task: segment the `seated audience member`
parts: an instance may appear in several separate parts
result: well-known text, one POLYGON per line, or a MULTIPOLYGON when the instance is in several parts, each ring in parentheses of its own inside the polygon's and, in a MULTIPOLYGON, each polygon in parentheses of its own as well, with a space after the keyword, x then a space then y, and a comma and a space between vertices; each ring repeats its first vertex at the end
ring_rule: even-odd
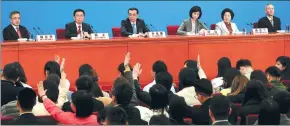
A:
POLYGON ((286 56, 281 56, 277 58, 276 61, 276 62, 275 66, 278 67, 281 71, 281 80, 290 80, 290 58, 286 56))
POLYGON ((224 20, 216 24, 215 30, 219 30, 221 31, 221 35, 230 35, 236 32, 240 32, 239 31, 235 23, 232 22, 232 21, 234 17, 235 16, 233 11, 231 9, 227 8, 226 8, 222 11, 221 16, 221 18, 224 20))
POLYGON ((270 99, 266 99, 262 101, 260 105, 260 110, 257 122, 258 122, 258 125, 280 125, 280 117, 279 106, 274 100, 270 99))
POLYGON ((197 73, 197 77, 198 79, 207 78, 205 73, 201 67, 198 62, 199 62, 201 61, 192 60, 188 60, 184 62, 184 67, 187 68, 191 68, 197 73))
POLYGON ((170 118, 172 121, 171 120, 171 125, 187 125, 184 122, 184 118, 188 117, 187 116, 187 112, 188 114, 187 109, 188 111, 187 107, 188 108, 184 98, 182 97, 176 97, 172 98, 169 102, 169 110, 170 118))
POLYGON ((163 86, 159 84, 155 84, 157 85, 153 85, 153 87, 151 87, 149 93, 151 97, 151 100, 150 109, 141 106, 137 106, 135 107, 139 109, 141 115, 141 119, 145 121, 149 122, 152 116, 157 115, 166 115, 164 116, 169 117, 168 111, 167 107, 169 103, 168 94, 168 90, 163 86))
POLYGON ((15 83, 18 84, 18 83, 21 84, 23 87, 32 88, 30 85, 26 84, 27 83, 27 79, 23 68, 19 62, 14 62, 15 66, 18 67, 19 71, 20 69, 19 74, 19 80, 15 83))
POLYGON ((17 100, 15 100, 10 102, 9 102, 6 104, 2 106, 1 107, 1 115, 4 116, 14 117, 16 118, 20 116, 19 109, 17 107, 17 100))
POLYGON ((70 125, 91 125, 95 124, 98 125, 97 119, 97 115, 92 115, 94 108, 94 103, 92 97, 92 95, 88 92, 84 90, 79 90, 73 93, 72 96, 71 104, 72 110, 76 113, 62 111, 58 106, 46 96, 43 86, 43 82, 38 83, 38 93, 43 102, 44 105, 46 109, 55 120, 61 124, 70 125))
POLYGON ((236 76, 241 75, 241 74, 238 70, 233 68, 228 68, 230 69, 227 69, 223 77, 223 80, 224 82, 221 88, 223 89, 219 92, 222 94, 222 95, 227 96, 227 94, 231 92, 231 88, 233 81, 236 76))
POLYGON ((236 76, 231 87, 231 93, 230 93, 227 95, 229 100, 234 103, 242 103, 243 100, 245 95, 245 90, 246 84, 247 84, 249 80, 244 76, 243 75, 239 75, 237 76, 236 76))
POLYGON ((183 85, 184 88, 175 94, 182 97, 185 99, 187 105, 189 106, 200 105, 200 101, 199 100, 195 98, 196 93, 195 90, 195 85, 198 81, 198 79, 194 77, 194 76, 198 75, 193 71, 195 70, 188 68, 183 68, 179 73, 179 85, 183 85))
POLYGON ((110 109, 109 107, 106 113, 105 121, 104 125, 128 125, 127 114, 125 110, 123 108, 119 107, 111 107, 110 109))
POLYGON ((214 125, 231 125, 229 121, 228 122, 228 118, 231 112, 231 107, 230 102, 225 96, 221 95, 216 95, 215 97, 214 95, 210 103, 209 110, 209 115, 213 123, 211 124, 214 125))
POLYGON ((85 11, 81 9, 76 9, 76 11, 75 9, 73 13, 74 19, 74 21, 69 23, 65 25, 65 38, 70 39, 72 37, 79 37, 77 36, 89 37, 90 34, 93 33, 93 32, 90 25, 86 23, 84 23, 85 11), (82 33, 83 31, 83 35, 82 33))
POLYGON ((252 65, 250 60, 246 59, 241 59, 237 61, 236 65, 236 69, 238 69, 242 75, 246 76, 249 80, 250 79, 251 73, 253 70, 252 65))
POLYGON ((164 115, 156 115, 152 116, 149 122, 149 125, 174 125, 170 122, 169 118, 164 115))
POLYGON ((11 64, 7 64, 4 66, 3 73, 1 76, 1 107, 9 102, 16 100, 17 93, 24 88, 23 87, 22 85, 16 85, 15 83, 18 81, 20 69, 13 63, 9 63, 11 64))
POLYGON ((193 33, 197 34, 203 31, 203 30, 207 30, 208 29, 203 22, 198 19, 200 19, 202 15, 202 11, 200 7, 198 6, 194 6, 190 9, 189 13, 189 17, 191 17, 183 21, 182 22, 177 31, 177 34, 180 35, 188 35, 189 33, 193 33))
POLYGON ((218 72, 217 77, 211 80, 212 86, 213 84, 214 92, 215 93, 220 91, 219 88, 219 87, 223 85, 224 81, 223 82, 223 78, 226 72, 226 70, 232 67, 231 64, 231 63, 230 59, 226 57, 223 57, 219 59, 217 63, 218 68, 218 72))
POLYGON ((258 28, 268 28, 268 32, 277 32, 277 30, 281 30, 281 25, 280 18, 279 18, 275 16, 274 15, 274 6, 271 4, 267 4, 265 8, 266 16, 262 18, 258 21, 258 28))
POLYGON ((286 90, 286 88, 283 84, 279 82, 281 77, 281 71, 275 66, 270 66, 272 67, 268 67, 265 72, 266 73, 266 77, 267 77, 269 83, 273 85, 275 87, 282 90, 286 90))
POLYGON ((32 112, 33 107, 36 103, 36 94, 32 89, 28 88, 24 88, 18 93, 17 98, 17 108, 18 108, 20 112, 20 116, 16 119, 10 122, 9 121, 9 125, 55 125, 57 124, 55 120, 50 120, 50 121, 43 119, 37 118, 32 112))
POLYGON ((147 26, 143 19, 138 18, 139 10, 136 8, 129 8, 128 11, 128 18, 124 20, 121 21, 121 34, 122 36, 127 37, 130 35, 142 33, 143 34, 150 31, 147 27, 147 26))
MULTIPOLYGON (((98 112, 104 108, 104 104, 100 101, 93 97, 92 92, 92 88, 94 83, 91 77, 90 77, 86 75, 83 75, 77 79, 76 82, 76 86, 78 91, 80 90, 84 90, 91 94, 92 95, 93 103, 93 112, 98 112)), ((71 107, 71 103, 68 101, 63 104, 62 110, 66 112, 74 112, 73 108, 71 107)))

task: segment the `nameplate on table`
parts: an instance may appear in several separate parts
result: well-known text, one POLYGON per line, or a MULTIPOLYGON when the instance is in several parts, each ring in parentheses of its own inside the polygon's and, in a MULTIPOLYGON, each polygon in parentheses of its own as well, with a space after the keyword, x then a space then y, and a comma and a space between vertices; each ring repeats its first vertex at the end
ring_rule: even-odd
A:
POLYGON ((166 36, 165 32, 163 31, 157 31, 153 32, 148 32, 148 37, 151 38, 165 38, 166 36))
POLYGON ((91 33, 91 38, 90 36, 91 40, 105 39, 109 39, 109 34, 107 33, 91 33))
POLYGON ((56 41, 56 39, 55 35, 37 35, 36 37, 36 41, 40 42, 45 41, 56 41))
POLYGON ((204 32, 205 36, 217 36, 221 35, 221 31, 219 30, 205 30, 205 34, 204 32))
POLYGON ((268 28, 256 28, 252 29, 253 36, 254 35, 259 35, 268 34, 268 28))

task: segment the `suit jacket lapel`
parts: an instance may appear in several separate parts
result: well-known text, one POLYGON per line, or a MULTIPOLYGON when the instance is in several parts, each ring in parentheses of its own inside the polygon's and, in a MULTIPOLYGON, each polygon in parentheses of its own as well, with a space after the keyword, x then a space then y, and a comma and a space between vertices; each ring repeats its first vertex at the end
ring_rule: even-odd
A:
POLYGON ((137 18, 136 23, 136 25, 137 33, 141 32, 139 30, 140 26, 140 22, 137 18))
POLYGON ((133 29, 130 21, 127 17, 127 28, 129 29, 127 29, 129 33, 133 33, 133 29))
POLYGON ((225 24, 225 22, 223 22, 222 25, 221 25, 223 30, 228 34, 229 34, 229 30, 227 28, 225 24))
MULTIPOLYGON (((11 31, 11 32, 14 36, 18 36, 18 34, 17 33, 13 26, 10 24, 9 28, 10 30, 9 31, 11 31)), ((19 29, 20 29, 20 28, 19 29)), ((21 31, 21 30, 20 30, 21 31)))
POLYGON ((74 26, 72 27, 73 33, 77 33, 78 29, 76 25, 76 21, 75 23, 74 21, 72 25, 74 26))
POLYGON ((189 26, 187 28, 187 32, 191 32, 193 30, 192 27, 192 20, 190 18, 187 22, 186 26, 189 26))
MULTIPOLYGON (((268 21, 266 21, 268 25, 272 28, 273 28, 273 27, 270 21, 266 15, 266 20, 268 21)), ((275 26, 275 22, 274 19, 276 18, 273 17, 274 24, 275 26)))

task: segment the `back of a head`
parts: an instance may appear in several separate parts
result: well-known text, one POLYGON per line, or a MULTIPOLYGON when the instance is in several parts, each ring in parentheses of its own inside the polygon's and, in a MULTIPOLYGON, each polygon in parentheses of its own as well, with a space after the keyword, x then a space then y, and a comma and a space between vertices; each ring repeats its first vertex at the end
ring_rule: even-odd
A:
POLYGON ((23 111, 27 112, 32 111, 33 108, 36 103, 36 93, 30 88, 26 88, 22 89, 22 90, 18 92, 17 99, 17 101, 20 106, 22 110, 23 111))
POLYGON ((91 77, 86 75, 84 75, 80 76, 76 81, 76 84, 77 90, 86 90, 86 91, 91 93, 92 91, 93 86, 94 82, 92 78, 91 77))
POLYGON ((227 99, 228 98, 222 95, 215 95, 211 100, 209 108, 211 112, 216 120, 224 120, 228 119, 228 117, 230 113, 230 101, 227 99))
POLYGON ((234 79, 232 83, 231 89, 231 93, 228 95, 238 95, 239 93, 244 91, 247 83, 249 82, 247 81, 249 81, 247 77, 243 75, 237 75, 234 79))
POLYGON ((237 75, 241 75, 241 74, 237 69, 233 68, 228 68, 230 69, 227 69, 223 77, 224 83, 223 88, 227 88, 231 87, 232 83, 234 79, 237 75))
POLYGON ((79 77, 83 75, 86 75, 92 77, 93 81, 97 82, 98 80, 98 75, 94 69, 88 64, 84 64, 80 66, 79 71, 79 77))
POLYGON ((53 61, 50 61, 46 62, 46 63, 44 67, 44 73, 45 75, 54 74, 59 75, 57 76, 61 77, 60 68, 59 64, 57 62, 53 61))
POLYGON ((93 113, 94 107, 93 99, 91 94, 88 92, 84 90, 79 90, 75 92, 72 95, 72 102, 74 105, 76 109, 76 116, 80 118, 85 118, 89 116, 93 113))
POLYGON ((277 93, 273 96, 273 100, 277 102, 279 106, 280 112, 280 114, 285 114, 289 112, 290 110, 290 92, 285 91, 281 91, 277 93))
POLYGON ((197 65, 197 61, 195 60, 186 60, 184 63, 184 64, 186 67, 187 68, 191 68, 195 70, 198 70, 197 65))
POLYGON ((268 84, 268 81, 266 76, 264 72, 260 70, 255 70, 251 73, 250 80, 259 80, 264 84, 268 84))
POLYGON ((126 111, 123 108, 119 107, 111 107, 110 109, 109 107, 106 113, 106 125, 127 125, 127 115, 126 111))
POLYGON ((19 62, 14 62, 14 65, 20 70, 19 73, 19 81, 23 82, 24 83, 28 82, 27 81, 27 80, 24 69, 23 68, 19 62))
POLYGON ((152 116, 149 122, 149 125, 170 125, 170 121, 169 118, 164 115, 156 115, 152 116))
POLYGON ((267 92, 264 85, 261 81, 257 80, 250 80, 246 86, 246 90, 244 99, 243 104, 246 104, 249 100, 254 99, 258 101, 261 101, 265 99, 266 97, 267 99, 267 92))
POLYGON ((60 83, 60 77, 56 74, 49 74, 46 78, 46 80, 52 81, 56 84, 57 84, 58 87, 60 83))
POLYGON ((197 74, 193 69, 189 68, 182 68, 179 73, 179 85, 181 85, 184 87, 182 88, 193 86, 197 83, 198 79, 197 77, 196 79, 197 74))
POLYGON ((206 97, 207 97, 211 96, 213 92, 213 88, 210 80, 206 79, 202 79, 200 80, 199 80, 195 86, 195 89, 196 93, 200 94, 206 97))
POLYGON ((162 109, 166 107, 169 103, 168 94, 168 90, 163 86, 159 84, 156 84, 152 86, 149 91, 151 98, 151 103, 150 108, 153 109, 162 109))
POLYGON ((258 124, 261 125, 279 125, 280 123, 280 117, 279 106, 274 100, 270 99, 265 99, 267 100, 263 100, 260 105, 260 110, 258 118, 258 124))
POLYGON ((271 66, 267 68, 265 72, 266 74, 267 76, 267 74, 273 77, 279 78, 280 76, 281 78, 281 71, 279 70, 280 69, 275 66, 271 66))
POLYGON ((180 123, 180 121, 182 121, 184 120, 182 119, 186 117, 187 109, 187 105, 184 98, 182 97, 176 96, 178 97, 175 97, 171 98, 171 99, 169 103, 169 111, 170 117, 174 119, 175 120, 180 123))
POLYGON ((4 67, 3 71, 3 75, 5 79, 11 81, 16 82, 19 76, 20 70, 14 63, 8 63, 10 64, 6 64, 4 67))
POLYGON ((155 62, 154 63, 152 67, 152 71, 155 72, 155 75, 159 73, 160 72, 164 72, 168 71, 167 68, 167 66, 164 61, 161 61, 159 60, 155 62))
POLYGON ((227 69, 232 67, 231 64, 231 63, 230 59, 226 57, 223 57, 219 59, 217 64, 218 66, 218 73, 217 77, 223 77, 227 69))
POLYGON ((121 77, 120 77, 115 80, 113 89, 112 93, 116 100, 117 104, 124 105, 128 105, 130 102, 132 98, 133 94, 133 88, 125 78, 121 77))
POLYGON ((55 103, 57 103, 59 92, 58 85, 52 81, 48 80, 44 80, 43 82, 44 90, 47 90, 46 94, 48 98, 54 102, 55 103))
POLYGON ((173 80, 173 79, 172 75, 168 72, 167 71, 165 72, 160 72, 155 76, 156 84, 160 84, 164 86, 169 92, 172 86, 173 80))
MULTIPOLYGON (((124 63, 121 63, 120 65, 119 63, 118 70, 121 74, 123 77, 125 73, 124 74, 125 68, 124 63)), ((132 67, 129 63, 129 67, 132 72, 133 68, 132 67)))
POLYGON ((252 65, 250 60, 246 59, 241 59, 237 61, 236 65, 236 69, 240 69, 242 67, 251 67, 252 65))

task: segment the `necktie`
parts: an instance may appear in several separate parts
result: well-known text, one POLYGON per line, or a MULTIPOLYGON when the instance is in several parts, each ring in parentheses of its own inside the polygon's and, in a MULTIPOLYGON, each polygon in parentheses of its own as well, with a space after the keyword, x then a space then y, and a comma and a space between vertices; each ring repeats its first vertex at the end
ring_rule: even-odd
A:
POLYGON ((77 33, 80 34, 81 34, 81 26, 79 24, 77 33))
POLYGON ((274 24, 273 20, 274 19, 270 20, 272 26, 274 26, 274 24))
POLYGON ((19 38, 23 38, 22 37, 21 33, 18 26, 17 29, 16 27, 17 33, 19 38))
POLYGON ((133 25, 132 23, 133 30, 133 34, 137 34, 137 30, 135 22, 133 25))

